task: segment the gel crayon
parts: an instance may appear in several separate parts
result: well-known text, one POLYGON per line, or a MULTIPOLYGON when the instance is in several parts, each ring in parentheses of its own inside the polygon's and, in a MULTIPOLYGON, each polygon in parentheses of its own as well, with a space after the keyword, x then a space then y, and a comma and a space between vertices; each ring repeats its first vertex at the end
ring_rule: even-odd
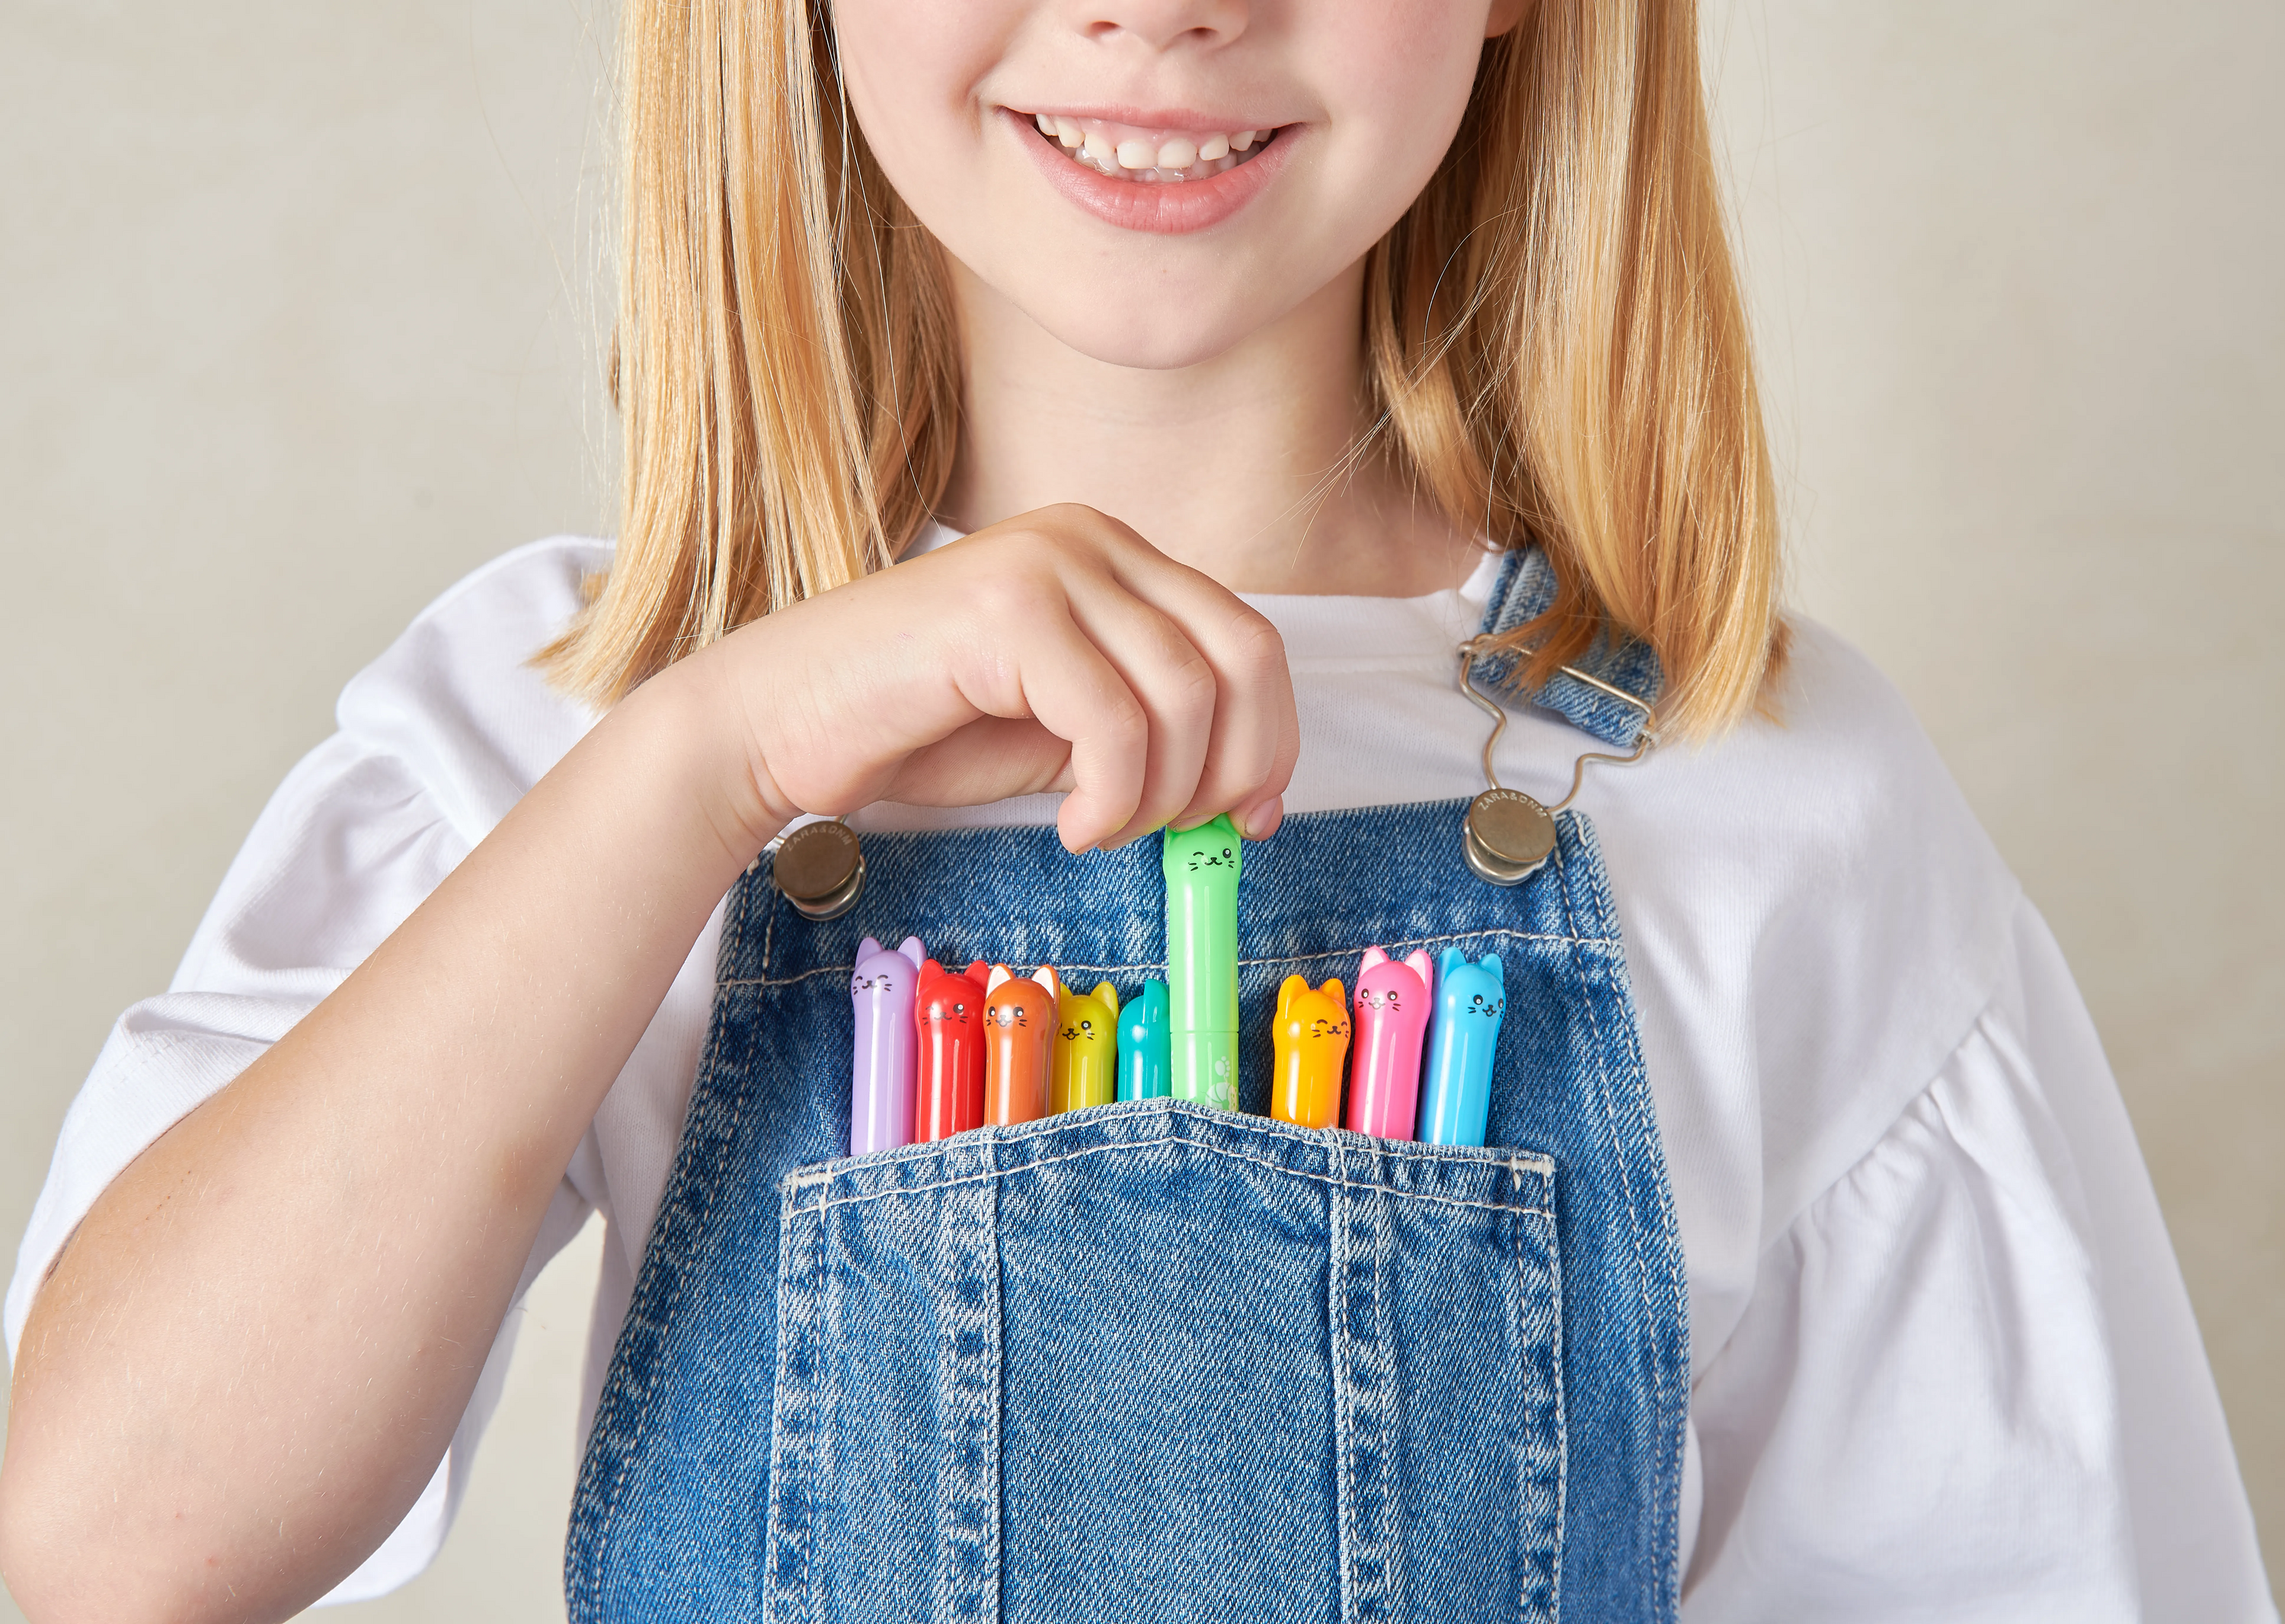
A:
POLYGON ((1353 1131, 1386 1139, 1410 1140, 1415 1134, 1423 1044, 1429 1027, 1433 969, 1428 952, 1420 949, 1402 962, 1391 959, 1378 946, 1370 946, 1362 955, 1355 1000, 1355 1047, 1347 1125, 1353 1131))
POLYGON ((983 1016, 986 966, 980 961, 971 963, 964 973, 950 973, 931 958, 921 964, 915 1012, 918 1045, 913 1123, 914 1142, 928 1142, 981 1126, 983 1121, 983 1016))
POLYGON ((1280 988, 1273 1029, 1275 1067, 1271 1090, 1271 1116, 1276 1119, 1308 1127, 1331 1127, 1339 1120, 1343 1064, 1349 1047, 1351 1025, 1344 989, 1339 979, 1328 979, 1321 989, 1311 989, 1304 977, 1290 975, 1280 988))
POLYGON ((1166 830, 1162 852, 1169 975, 1171 1091, 1174 1097, 1233 1110, 1237 1102, 1237 914, 1243 844, 1227 812, 1188 832, 1166 830))
POLYGON ((1053 1071, 1048 1108, 1050 1113, 1111 1102, 1117 1096, 1119 1000, 1112 985, 1105 980, 1087 995, 1059 988, 1053 1071))
POLYGON ((1480 1146, 1484 1142, 1494 1058, 1504 1008, 1504 960, 1495 952, 1471 964, 1458 948, 1448 948, 1442 955, 1426 1075, 1424 1081, 1419 1136, 1425 1143, 1480 1146))
POLYGON ((1053 968, 1041 965, 1033 977, 1017 977, 1004 965, 991 966, 985 1005, 985 1120, 996 1126, 1037 1120, 1047 1113, 1059 989, 1053 968))
POLYGON ((851 983, 854 1021, 850 1145, 852 1156, 899 1147, 910 1142, 917 1053, 916 993, 923 952, 920 938, 909 936, 896 950, 886 950, 868 936, 860 945, 851 983))
POLYGON ((1145 979, 1141 994, 1121 1010, 1119 1055, 1118 1099, 1121 1101, 1165 1097, 1170 1093, 1169 1003, 1167 985, 1159 979, 1145 979))

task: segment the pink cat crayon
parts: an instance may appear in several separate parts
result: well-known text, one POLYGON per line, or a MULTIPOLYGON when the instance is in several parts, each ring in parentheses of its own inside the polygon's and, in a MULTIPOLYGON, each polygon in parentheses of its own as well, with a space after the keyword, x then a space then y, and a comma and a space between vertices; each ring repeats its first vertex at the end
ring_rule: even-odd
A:
POLYGON ((985 1006, 985 1118, 992 1125, 1006 1125, 1036 1120, 1047 1114, 1053 1049, 1056 1031, 1058 986, 1053 968, 1041 965, 1033 977, 1017 977, 1003 964, 990 967, 985 1006))
POLYGON ((923 955, 921 939, 909 936, 896 950, 886 950, 868 936, 860 945, 851 983, 854 1018, 850 1151, 856 1156, 910 1143, 915 1088, 917 1025, 915 1016, 918 979, 923 955))
POLYGON ((1370 946, 1362 955, 1355 1000, 1355 1032, 1347 1124, 1350 1130, 1382 1138, 1409 1140, 1415 1137, 1423 1043, 1431 1016, 1430 994, 1434 980, 1433 961, 1424 948, 1401 962, 1390 959, 1378 946, 1370 946))
POLYGON ((913 1115, 914 1142, 931 1142, 983 1125, 983 1013, 986 966, 979 961, 970 965, 965 974, 948 973, 932 958, 921 964, 915 1010, 918 1048, 913 1115))

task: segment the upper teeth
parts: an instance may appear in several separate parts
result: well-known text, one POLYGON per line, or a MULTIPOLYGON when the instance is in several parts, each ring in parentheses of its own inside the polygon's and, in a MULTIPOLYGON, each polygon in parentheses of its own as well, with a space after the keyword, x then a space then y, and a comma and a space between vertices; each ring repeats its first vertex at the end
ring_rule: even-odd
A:
POLYGON ((1041 134, 1057 142, 1073 159, 1104 174, 1135 180, 1172 181, 1203 178, 1221 172, 1245 160, 1234 155, 1248 153, 1276 132, 1268 129, 1205 133, 1153 131, 1094 119, 1080 119, 1040 114, 1034 120, 1041 134))

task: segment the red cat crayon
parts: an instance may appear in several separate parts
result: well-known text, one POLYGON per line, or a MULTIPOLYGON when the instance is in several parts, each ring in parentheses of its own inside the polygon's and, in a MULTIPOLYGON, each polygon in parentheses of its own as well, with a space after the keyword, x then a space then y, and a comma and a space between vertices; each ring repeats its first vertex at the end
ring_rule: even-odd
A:
POLYGON ((934 959, 927 959, 920 968, 915 1011, 918 1045, 912 1127, 913 1142, 930 1142, 983 1125, 983 1037, 984 984, 988 967, 981 961, 972 962, 964 974, 949 973, 934 959))

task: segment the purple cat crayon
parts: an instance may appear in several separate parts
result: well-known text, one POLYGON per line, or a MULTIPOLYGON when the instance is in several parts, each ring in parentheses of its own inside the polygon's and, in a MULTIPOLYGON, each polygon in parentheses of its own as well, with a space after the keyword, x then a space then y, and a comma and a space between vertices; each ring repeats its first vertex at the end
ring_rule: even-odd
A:
POLYGON ((1355 1132, 1395 1141, 1415 1138, 1423 1042, 1429 1027, 1434 968, 1425 949, 1417 951, 1405 961, 1393 961, 1377 945, 1364 951, 1356 985, 1347 1126, 1355 1132))
POLYGON ((861 942, 851 985, 854 1014, 854 1032, 850 1151, 855 1156, 910 1143, 915 1069, 915 1000, 924 949, 918 937, 908 937, 896 950, 886 950, 869 936, 861 942))

